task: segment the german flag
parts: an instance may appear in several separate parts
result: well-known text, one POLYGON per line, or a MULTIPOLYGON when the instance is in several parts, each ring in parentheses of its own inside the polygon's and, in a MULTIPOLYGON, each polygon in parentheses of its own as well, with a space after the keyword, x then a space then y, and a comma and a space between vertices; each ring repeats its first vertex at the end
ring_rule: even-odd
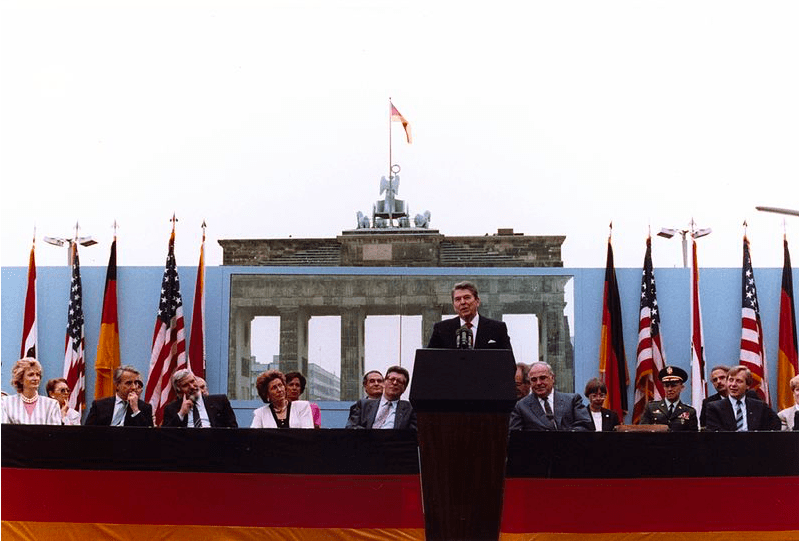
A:
POLYGON ((94 399, 114 396, 113 374, 114 370, 120 366, 120 355, 116 283, 117 279, 116 244, 116 238, 114 238, 111 248, 105 284, 101 324, 95 366, 96 376, 94 399))
POLYGON ((779 342, 777 377, 778 393, 778 411, 793 406, 795 401, 789 385, 790 379, 799 374, 799 369, 797 351, 797 335, 794 306, 792 275, 792 271, 788 246, 787 238, 784 238, 784 264, 782 278, 780 305, 779 342))
POLYGON ((601 377, 608 389, 608 393, 604 404, 605 408, 613 410, 619 415, 619 419, 623 419, 628 409, 627 392, 629 378, 623 341, 622 316, 620 299, 614 264, 613 251, 610 236, 608 241, 606 271, 605 276, 599 361, 599 369, 601 377))

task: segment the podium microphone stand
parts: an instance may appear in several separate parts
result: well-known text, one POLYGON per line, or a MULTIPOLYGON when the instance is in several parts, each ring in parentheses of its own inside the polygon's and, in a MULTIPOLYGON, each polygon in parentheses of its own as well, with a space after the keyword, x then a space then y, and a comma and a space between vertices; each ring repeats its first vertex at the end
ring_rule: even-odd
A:
POLYGON ((410 400, 417 416, 421 479, 427 541, 486 540, 497 541, 500 533, 510 412, 516 403, 514 358, 511 350, 455 349, 420 349, 416 352, 410 400))

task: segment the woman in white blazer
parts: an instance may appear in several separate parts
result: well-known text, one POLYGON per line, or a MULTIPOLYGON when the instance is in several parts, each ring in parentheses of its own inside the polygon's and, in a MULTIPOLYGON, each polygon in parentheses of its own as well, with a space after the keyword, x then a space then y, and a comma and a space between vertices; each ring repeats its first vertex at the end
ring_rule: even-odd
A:
POLYGON ((38 394, 38 388, 40 384, 42 375, 42 368, 39 362, 32 358, 23 358, 16 362, 12 369, 12 377, 11 382, 17 391, 16 395, 5 397, 2 401, 2 422, 13 424, 37 424, 62 425, 59 403, 55 400, 38 394))
POLYGON ((280 371, 271 370, 263 373, 257 378, 256 387, 259 395, 266 404, 254 411, 254 417, 250 428, 314 428, 313 418, 309 401, 299 401, 289 402, 287 398, 285 377, 280 371))

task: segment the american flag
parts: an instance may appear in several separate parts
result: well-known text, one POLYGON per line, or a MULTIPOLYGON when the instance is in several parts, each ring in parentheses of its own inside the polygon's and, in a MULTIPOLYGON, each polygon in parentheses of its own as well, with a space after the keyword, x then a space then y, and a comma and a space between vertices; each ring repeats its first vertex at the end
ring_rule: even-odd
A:
POLYGON ((637 425, 648 401, 663 399, 664 391, 658 373, 666 364, 665 353, 662 347, 660 331, 660 320, 659 309, 656 296, 656 287, 651 258, 651 237, 647 237, 646 250, 642 277, 639 319, 639 331, 638 340, 635 397, 632 422, 637 425))
POLYGON ((699 292, 699 275, 696 244, 695 238, 692 241, 691 294, 691 374, 692 406, 699 412, 703 401, 707 396, 707 387, 705 375, 704 341, 699 292))
POLYGON ((179 280, 174 253, 175 230, 173 225, 166 264, 162 282, 161 293, 154 333, 149 372, 145 395, 145 401, 152 405, 155 425, 160 425, 163 420, 163 413, 165 405, 176 396, 170 384, 170 378, 175 370, 186 368, 186 346, 182 300, 179 287, 179 280))
POLYGON ((748 239, 744 235, 743 246, 742 291, 742 333, 740 353, 740 362, 750 370, 754 379, 753 386, 758 394, 770 406, 770 399, 766 374, 766 353, 763 338, 763 333, 760 315, 755 282, 752 266, 748 239))
POLYGON ((28 357, 33 358, 37 358, 37 324, 36 320, 37 304, 36 281, 35 246, 35 239, 34 244, 31 249, 29 261, 28 276, 23 323, 23 329, 20 358, 28 357))
POLYGON ((77 411, 82 411, 85 401, 84 316, 82 308, 82 290, 78 252, 76 242, 72 242, 70 247, 72 264, 72 272, 66 336, 64 367, 64 376, 70 389, 69 406, 77 411))

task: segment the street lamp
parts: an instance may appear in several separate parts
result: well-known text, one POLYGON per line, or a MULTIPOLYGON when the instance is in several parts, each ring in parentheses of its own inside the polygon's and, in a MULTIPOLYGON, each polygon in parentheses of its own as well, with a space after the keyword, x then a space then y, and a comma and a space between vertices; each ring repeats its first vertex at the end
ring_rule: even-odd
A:
POLYGON ((60 247, 64 246, 65 244, 69 247, 67 256, 68 260, 68 266, 72 266, 72 250, 71 248, 73 244, 78 244, 82 246, 88 247, 98 243, 90 236, 79 237, 79 225, 76 221, 75 230, 75 234, 74 238, 70 239, 55 237, 49 237, 47 236, 43 237, 43 241, 49 244, 60 247))
POLYGON ((669 239, 678 234, 682 236, 682 240, 683 258, 684 268, 688 267, 687 259, 688 255, 687 238, 689 234, 694 239, 700 238, 708 235, 712 232, 712 228, 695 229, 695 223, 692 218, 689 224, 691 228, 687 229, 663 228, 657 235, 664 238, 669 239))

